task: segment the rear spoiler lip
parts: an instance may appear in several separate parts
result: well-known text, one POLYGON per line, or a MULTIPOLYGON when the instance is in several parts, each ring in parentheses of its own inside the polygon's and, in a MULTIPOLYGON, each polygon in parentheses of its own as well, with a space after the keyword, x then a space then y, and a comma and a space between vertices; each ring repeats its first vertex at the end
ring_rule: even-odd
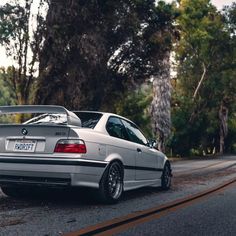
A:
POLYGON ((53 113, 66 114, 67 116, 67 121, 68 125, 80 126, 81 128, 81 121, 78 116, 76 116, 73 112, 69 111, 64 107, 63 106, 47 105, 15 105, 13 106, 0 106, 0 115, 7 114, 17 114, 36 113, 53 113))
POLYGON ((11 106, 0 106, 0 114, 12 114, 17 113, 21 114, 26 113, 49 113, 47 112, 54 113, 63 113, 68 114, 69 111, 65 108, 61 106, 45 105, 15 105, 11 106))

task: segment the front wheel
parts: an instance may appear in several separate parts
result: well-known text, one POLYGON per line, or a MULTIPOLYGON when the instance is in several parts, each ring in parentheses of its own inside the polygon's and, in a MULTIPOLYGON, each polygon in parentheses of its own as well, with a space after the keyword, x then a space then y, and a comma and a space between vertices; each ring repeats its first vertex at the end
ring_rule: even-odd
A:
POLYGON ((166 163, 163 170, 161 180, 161 187, 163 190, 167 190, 170 189, 171 185, 171 179, 172 177, 170 165, 169 163, 166 163))
POLYGON ((102 202, 112 204, 118 202, 118 201, 121 197, 123 192, 123 168, 121 164, 116 161, 111 163, 105 171, 102 178, 100 182, 99 191, 100 198, 102 202))

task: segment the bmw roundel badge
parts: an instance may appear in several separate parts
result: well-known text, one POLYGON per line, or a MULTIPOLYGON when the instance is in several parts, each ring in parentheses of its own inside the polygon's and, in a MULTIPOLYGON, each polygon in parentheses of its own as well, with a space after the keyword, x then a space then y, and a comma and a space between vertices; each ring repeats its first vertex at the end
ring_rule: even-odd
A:
POLYGON ((23 135, 27 135, 28 133, 28 132, 24 127, 21 131, 21 132, 23 135))

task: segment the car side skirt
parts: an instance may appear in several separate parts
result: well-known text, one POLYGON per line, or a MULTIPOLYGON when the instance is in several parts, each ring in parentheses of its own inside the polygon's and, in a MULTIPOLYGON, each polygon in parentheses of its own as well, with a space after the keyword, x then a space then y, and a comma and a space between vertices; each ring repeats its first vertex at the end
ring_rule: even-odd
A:
POLYGON ((161 186, 161 179, 155 179, 151 180, 140 180, 136 181, 138 180, 132 181, 124 181, 124 191, 132 190, 135 189, 147 186, 151 186, 156 187, 161 186))

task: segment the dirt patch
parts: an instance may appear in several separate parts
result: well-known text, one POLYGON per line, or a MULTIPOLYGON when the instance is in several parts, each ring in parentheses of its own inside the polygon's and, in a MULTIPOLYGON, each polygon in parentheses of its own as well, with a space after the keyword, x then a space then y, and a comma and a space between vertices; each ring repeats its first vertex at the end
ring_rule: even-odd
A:
POLYGON ((186 185, 207 185, 208 182, 217 178, 219 178, 225 176, 231 175, 236 173, 236 169, 234 168, 228 168, 226 169, 216 170, 213 172, 205 173, 207 172, 201 173, 195 173, 177 176, 173 178, 173 186, 180 187, 186 187, 186 185))

